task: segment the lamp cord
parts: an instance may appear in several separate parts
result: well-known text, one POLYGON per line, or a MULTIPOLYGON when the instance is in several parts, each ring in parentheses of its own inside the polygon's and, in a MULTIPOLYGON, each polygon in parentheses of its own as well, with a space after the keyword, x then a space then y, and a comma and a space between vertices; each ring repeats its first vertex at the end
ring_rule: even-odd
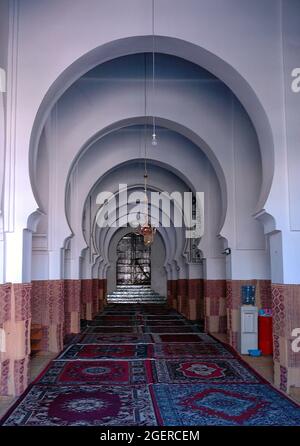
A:
POLYGON ((155 0, 152 0, 152 90, 153 110, 153 115, 152 119, 153 129, 153 135, 157 134, 156 133, 156 125, 154 113, 154 108, 155 88, 155 0))

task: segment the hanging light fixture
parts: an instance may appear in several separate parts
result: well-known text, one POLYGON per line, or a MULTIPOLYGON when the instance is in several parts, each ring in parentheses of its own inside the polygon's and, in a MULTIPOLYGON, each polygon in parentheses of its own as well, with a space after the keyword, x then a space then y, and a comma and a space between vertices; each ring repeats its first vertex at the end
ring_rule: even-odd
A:
POLYGON ((149 221, 148 208, 147 182, 148 178, 147 170, 146 159, 145 157, 145 161, 144 182, 144 186, 145 202, 145 206, 144 210, 145 220, 144 224, 139 226, 138 229, 138 234, 143 236, 144 240, 144 244, 145 246, 149 246, 153 243, 154 239, 154 236, 156 232, 156 228, 151 225, 149 221))
POLYGON ((153 104, 152 109, 153 110, 152 117, 152 142, 151 142, 153 146, 157 146, 158 142, 157 140, 156 129, 156 125, 154 113, 154 109, 155 87, 155 28, 154 23, 155 11, 154 7, 155 7, 154 0, 152 0, 152 106, 153 104))
MULTIPOLYGON (((147 158, 147 141, 146 126, 145 124, 144 133, 144 195, 145 199, 144 204, 144 212, 145 220, 143 224, 138 226, 137 231, 139 235, 143 236, 145 246, 149 246, 153 243, 155 234, 157 229, 151 225, 149 221, 148 197, 148 181, 147 158)), ((145 96, 145 112, 146 110, 146 94, 145 96)), ((146 112, 145 115, 146 117, 146 112)))
MULTIPOLYGON (((144 213, 145 219, 144 223, 139 225, 137 229, 137 234, 143 236, 145 246, 150 246, 154 240, 154 236, 156 232, 156 228, 151 225, 149 220, 148 197, 148 181, 147 158, 147 126, 145 123, 144 130, 144 198, 144 205, 145 203, 144 209, 144 213)), ((144 97, 144 113, 146 119, 147 113, 147 105, 146 82, 146 57, 145 60, 145 79, 144 86, 145 84, 144 97)), ((156 136, 154 132, 152 135, 152 145, 153 143, 153 136, 156 141, 156 136)), ((155 127, 154 130, 155 133, 155 127)))

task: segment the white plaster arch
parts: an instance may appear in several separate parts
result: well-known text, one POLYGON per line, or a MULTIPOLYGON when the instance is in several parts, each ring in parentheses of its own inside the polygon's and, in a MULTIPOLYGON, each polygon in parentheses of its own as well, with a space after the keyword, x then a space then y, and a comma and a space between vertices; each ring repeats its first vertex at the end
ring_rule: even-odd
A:
MULTIPOLYGON (((64 226, 65 231, 64 236, 59 238, 62 240, 70 235, 68 234, 70 233, 68 225, 65 225, 65 227, 63 224, 62 220, 64 220, 64 217, 62 213, 61 214, 61 209, 58 210, 60 211, 55 213, 58 215, 60 215, 60 222, 59 229, 61 229, 64 226)), ((225 194, 226 188, 225 187, 221 187, 221 189, 224 195, 225 195, 225 199, 227 198, 226 193, 225 194)), ((233 228, 232 227, 229 220, 229 222, 227 222, 227 227, 233 228)), ((226 229, 223 228, 224 231, 222 235, 226 236, 226 229)), ((136 117, 132 117, 132 120, 134 120, 138 117, 134 116, 136 117)), ((178 125, 178 123, 174 121, 176 126, 178 125)), ((212 150, 212 155, 214 155, 214 153, 212 150)), ((218 169, 214 169, 217 171, 218 171, 218 169)), ((223 200, 223 204, 224 202, 226 200, 223 200)), ((60 244, 62 243, 60 240, 60 244)), ((223 185, 225 182, 224 180, 223 185)), ((104 129, 107 130, 107 128, 104 129)), ((232 187, 229 188, 232 189, 232 187)), ((55 248, 58 249, 58 247, 55 248)), ((224 179, 224 174, 223 177, 224 179)))
MULTIPOLYGON (((136 171, 139 171, 140 166, 136 166, 133 162, 128 162, 117 166, 99 179, 88 194, 88 196, 95 197, 103 190, 108 190, 112 193, 114 198, 119 198, 119 189, 115 191, 115 184, 114 180, 123 183, 129 179, 127 190, 129 193, 135 190, 143 191, 143 183, 138 182, 136 176, 136 171), (110 180, 113 186, 109 186, 109 182, 104 180, 110 180), (115 177, 111 180, 112 174, 115 177)), ((148 192, 159 192, 166 191, 170 193, 174 190, 178 191, 182 193, 189 190, 188 186, 180 179, 166 170, 168 166, 161 164, 156 164, 154 165, 148 161, 148 172, 149 176, 148 181, 148 192), (153 166, 155 166, 156 168, 155 172, 153 172, 153 166), (159 165, 159 169, 157 172, 157 167, 159 165)), ((101 210, 95 204, 97 200, 93 199, 94 206, 91 211, 91 217, 93 221, 91 231, 94 235, 96 227, 96 220, 98 213, 101 210)), ((182 215, 182 210, 178 205, 177 201, 174 203, 179 215, 182 215)), ((87 198, 83 204, 82 213, 88 206, 88 200, 87 198)), ((144 172, 140 172, 140 176, 144 172)))
MULTIPOLYGON (((151 169, 153 165, 153 160, 148 160, 148 164, 150 171, 150 177, 149 190, 159 190, 157 186, 160 186, 160 190, 165 190, 171 192, 173 186, 178 191, 179 184, 176 186, 173 180, 174 185, 172 186, 172 183, 165 169, 171 169, 168 165, 164 163, 156 163, 155 166, 159 166, 162 171, 161 177, 153 176, 154 172, 151 173, 151 169)), ((124 167, 124 168, 128 169, 134 161, 133 161, 122 163, 114 167, 110 170, 106 171, 105 175, 97 179, 97 181, 92 187, 92 191, 83 192, 87 190, 82 186, 79 187, 82 192, 82 198, 87 193, 87 197, 92 197, 92 193, 97 196, 98 189, 100 192, 104 179, 110 179, 112 175, 115 175, 119 181, 123 182, 124 180, 120 174, 120 168, 124 167)), ((79 243, 80 248, 77 249, 77 252, 81 252, 81 251, 89 240, 84 239, 80 242, 78 239, 78 233, 81 233, 81 227, 75 231, 75 238, 77 238, 77 243, 79 243)), ((88 205, 85 199, 85 206, 83 203, 83 208, 78 207, 79 213, 72 219, 76 222, 81 221, 82 217, 83 210, 79 211, 88 205)), ((218 222, 214 221, 214 218, 210 223, 205 225, 213 228, 215 232, 215 236, 217 239, 217 232, 218 222)), ((173 254, 179 262, 180 255, 184 254, 183 253, 183 245, 180 252, 175 255, 175 251, 173 254)), ((130 190, 134 187, 138 186, 135 182, 133 185, 130 181, 130 190)), ((96 210, 92 211, 92 218, 94 222, 96 210)), ((184 183, 180 187, 180 191, 189 190, 187 185, 187 189, 183 189, 184 183)), ((106 190, 108 184, 107 180, 102 187, 106 190)), ((216 197, 212 196, 211 195, 210 199, 216 200, 216 197)), ((118 193, 113 189, 108 188, 114 193, 118 193)), ((90 181, 92 178, 89 172, 88 176, 90 181)), ((184 181, 180 178, 177 180, 181 183, 184 181)), ((96 202, 95 197, 92 198, 92 202, 96 202)), ((130 169, 128 173, 130 178, 132 171, 131 173, 130 169)), ((99 174, 98 170, 95 171, 97 176, 99 174)), ((177 242, 175 245, 179 246, 177 242)), ((95 165, 98 163, 92 163, 95 165)), ((139 185, 140 187, 143 185, 139 185)))
MULTIPOLYGON (((156 51, 181 57, 201 66, 211 72, 225 83, 233 91, 245 108, 254 124, 258 137, 262 156, 263 170, 263 182, 257 206, 258 211, 262 208, 268 197, 272 185, 274 170, 274 145, 272 131, 268 117, 258 94, 243 75, 223 58, 211 52, 204 48, 187 41, 169 36, 155 36, 156 51)), ((66 67, 48 89, 38 109, 31 132, 29 150, 30 175, 32 187, 37 203, 40 204, 35 175, 36 157, 40 136, 50 111, 58 99, 69 86, 89 70, 97 65, 120 56, 141 52, 151 51, 152 45, 152 36, 134 36, 115 40, 95 48, 78 58, 66 67)))
MULTIPOLYGON (((79 203, 84 203, 87 197, 101 178, 123 164, 133 162, 138 162, 141 160, 136 157, 138 154, 138 146, 136 143, 128 142, 129 151, 125 151, 126 145, 126 134, 122 134, 122 127, 119 134, 109 133, 99 140, 97 140, 97 144, 93 146, 96 158, 91 158, 89 162, 90 170, 86 170, 85 165, 82 169, 82 172, 79 178, 78 193, 76 197, 79 203), (111 152, 111 145, 112 141, 114 145, 114 155, 118 160, 117 167, 113 159, 110 165, 102 162, 100 156, 104 154, 103 149, 101 152, 100 147, 105 147, 107 138, 109 138, 109 144, 107 150, 111 152)), ((199 176, 200 168, 200 159, 198 166, 196 161, 192 158, 189 160, 185 160, 186 165, 183 167, 182 158, 182 153, 177 159, 180 149, 180 144, 173 142, 173 158, 171 161, 169 155, 160 151, 152 151, 148 161, 151 164, 155 164, 171 171, 177 176, 193 190, 200 190, 199 182, 200 178, 199 176)), ((79 214, 73 217, 72 221, 77 223, 81 222, 82 214, 81 208, 79 207, 79 214)), ((79 233, 79 229, 75 230, 73 226, 73 232, 79 233)), ((72 228, 72 223, 69 216, 69 223, 72 228)), ((193 150, 197 150, 195 146, 193 150)), ((220 204, 222 207, 222 200, 220 204)))
MULTIPOLYGON (((180 257, 184 246, 184 238, 182 235, 182 230, 179 228, 174 228, 174 225, 169 228, 159 227, 156 229, 159 230, 163 238, 166 251, 166 264, 175 261, 176 265, 180 261, 180 257)), ((118 228, 111 227, 105 231, 99 231, 99 241, 100 249, 102 253, 104 260, 108 261, 108 252, 110 241, 112 235, 118 228)), ((122 214, 121 219, 126 215, 122 214)), ((141 213, 142 217, 146 214, 141 213)), ((120 218, 116 219, 120 221, 120 218)))

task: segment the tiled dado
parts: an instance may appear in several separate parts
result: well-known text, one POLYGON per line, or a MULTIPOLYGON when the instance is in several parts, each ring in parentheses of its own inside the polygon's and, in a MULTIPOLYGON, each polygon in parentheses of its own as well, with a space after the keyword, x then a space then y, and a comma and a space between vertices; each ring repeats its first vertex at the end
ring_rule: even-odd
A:
POLYGON ((205 327, 206 331, 210 332, 219 333, 227 333, 227 321, 226 298, 226 280, 204 280, 204 299, 205 327))
POLYGON ((186 279, 178 279, 177 282, 177 311, 178 311, 186 317, 187 317, 188 311, 188 280, 186 279))
POLYGON ((167 283, 167 301, 169 306, 177 310, 177 280, 168 280, 167 283))
MULTIPOLYGON (((63 348, 63 344, 65 317, 65 287, 64 280, 41 280, 32 282, 32 298, 31 302, 32 320, 32 324, 41 328, 40 349, 44 351, 58 352, 63 348)), ((71 308, 71 304, 66 303, 67 308, 71 308)))
POLYGON ((81 279, 81 319, 91 320, 103 307, 104 305, 107 292, 107 279, 81 279))
POLYGON ((80 317, 81 319, 90 320, 92 319, 92 315, 93 309, 92 310, 93 300, 93 299, 92 279, 82 279, 81 282, 81 313, 80 317))
POLYGON ((174 308, 186 317, 191 320, 195 320, 200 319, 204 317, 203 290, 203 279, 179 279, 177 280, 168 280, 167 286, 168 294, 168 304, 174 308))
POLYGON ((54 352, 58 352, 62 349, 64 336, 67 334, 80 332, 80 319, 92 319, 95 315, 103 306, 103 301, 105 294, 105 281, 96 279, 77 280, 68 279, 66 280, 41 280, 32 282, 32 299, 31 303, 33 327, 38 327, 41 333, 39 346, 38 350, 54 352))
POLYGON ((271 281, 267 280, 226 280, 226 298, 227 320, 227 329, 228 341, 233 348, 238 349, 238 336, 240 312, 241 300, 241 287, 244 285, 254 285, 256 288, 256 306, 259 308, 272 308, 272 298, 271 281))
POLYGON ((64 281, 64 307, 65 315, 64 334, 69 334, 73 333, 75 334, 80 332, 80 309, 81 287, 81 280, 75 280, 69 279, 64 281))
POLYGON ((0 328, 4 333, 0 354, 0 395, 19 395, 26 389, 28 382, 28 368, 30 349, 31 305, 30 307, 31 295, 31 284, 9 284, 0 285, 0 328))
POLYGON ((107 285, 106 280, 90 279, 92 280, 46 280, 34 281, 30 284, 6 284, 0 285, 0 328, 3 332, 1 338, 5 340, 0 350, 0 395, 20 395, 28 385, 28 367, 29 357, 33 343, 39 342, 38 351, 60 352, 63 347, 63 339, 65 334, 80 332, 80 313, 83 305, 84 317, 92 317, 103 308, 106 295, 107 285), (33 332, 38 332, 38 338, 34 338, 33 332))
POLYGON ((292 343, 295 338, 292 337, 292 331, 296 328, 300 328, 300 285, 292 285, 272 284, 272 291, 273 303, 272 307, 273 313, 273 341, 274 377, 275 385, 284 391, 288 392, 291 386, 300 387, 300 352, 293 352, 292 347, 292 343))
POLYGON ((100 310, 101 312, 103 308, 105 304, 105 303, 107 284, 107 280, 105 279, 92 279, 92 284, 93 304, 93 318, 100 310))
POLYGON ((103 311, 102 310, 104 307, 106 302, 107 288, 107 279, 100 279, 98 280, 99 292, 99 311, 103 311))
POLYGON ((198 320, 204 318, 204 310, 203 287, 203 279, 188 279, 188 313, 187 317, 191 320, 198 320))

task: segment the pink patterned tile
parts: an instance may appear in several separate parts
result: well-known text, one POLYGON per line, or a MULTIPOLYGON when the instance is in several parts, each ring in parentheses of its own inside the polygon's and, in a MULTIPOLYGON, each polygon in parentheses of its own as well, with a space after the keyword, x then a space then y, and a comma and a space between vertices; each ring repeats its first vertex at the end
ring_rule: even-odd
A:
POLYGON ((0 377, 1 375, 0 386, 0 395, 8 395, 8 389, 9 369, 10 361, 8 358, 0 363, 1 372, 0 377))
POLYGON ((23 321, 27 320, 31 318, 31 287, 32 289, 31 283, 23 283, 19 284, 13 284, 15 300, 15 321, 23 321))
POLYGON ((12 284, 8 283, 4 284, 0 284, 0 328, 7 320, 8 322, 11 318, 11 294, 12 284))

